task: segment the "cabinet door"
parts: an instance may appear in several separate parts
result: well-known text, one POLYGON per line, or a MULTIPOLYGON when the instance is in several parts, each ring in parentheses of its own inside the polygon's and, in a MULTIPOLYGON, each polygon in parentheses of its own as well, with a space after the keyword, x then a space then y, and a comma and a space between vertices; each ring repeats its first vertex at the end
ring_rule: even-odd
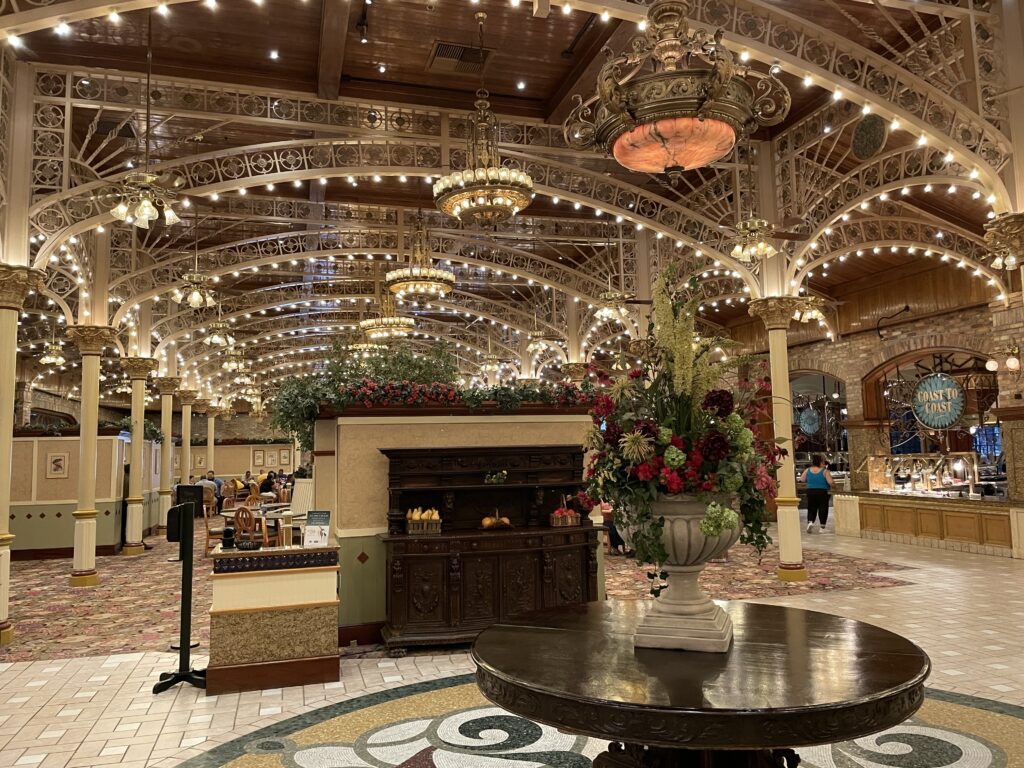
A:
POLYGON ((584 562, 582 549, 561 550, 553 555, 553 574, 552 583, 550 587, 548 603, 549 607, 556 607, 566 605, 577 605, 585 602, 584 562))
POLYGON ((489 624, 497 620, 499 615, 499 601, 498 556, 485 556, 475 557, 471 556, 462 558, 462 608, 463 620, 470 624, 482 623, 489 624))
POLYGON ((411 628, 424 625, 438 626, 446 623, 446 569, 447 559, 442 557, 416 557, 404 559, 408 574, 407 583, 407 593, 406 625, 411 628))
POLYGON ((515 617, 537 609, 541 607, 540 559, 537 553, 515 553, 501 556, 500 565, 501 576, 500 593, 500 618, 503 620, 515 617))

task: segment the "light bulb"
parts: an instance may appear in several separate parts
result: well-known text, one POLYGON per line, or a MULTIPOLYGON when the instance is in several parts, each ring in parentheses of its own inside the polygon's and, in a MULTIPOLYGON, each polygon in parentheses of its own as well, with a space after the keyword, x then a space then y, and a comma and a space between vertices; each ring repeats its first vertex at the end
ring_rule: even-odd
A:
POLYGON ((994 359, 989 359, 985 364, 985 369, 991 372, 994 372, 998 370, 998 362, 994 359))
POLYGON ((1007 358, 1006 362, 1006 366, 1008 370, 1016 372, 1016 371, 1020 370, 1021 364, 1020 359, 1013 355, 1012 355, 1007 358))

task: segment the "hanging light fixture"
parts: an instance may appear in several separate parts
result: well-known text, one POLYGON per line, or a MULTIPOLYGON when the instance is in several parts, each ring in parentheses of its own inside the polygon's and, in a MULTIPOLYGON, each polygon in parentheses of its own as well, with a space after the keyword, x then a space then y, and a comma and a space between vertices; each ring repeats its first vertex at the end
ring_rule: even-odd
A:
POLYGON ((161 218, 167 226, 178 224, 180 219, 172 207, 177 197, 176 187, 181 185, 181 179, 177 178, 170 184, 161 176, 152 172, 150 150, 152 91, 152 11, 147 20, 147 44, 146 55, 147 65, 145 98, 146 98, 145 148, 143 169, 127 173, 113 194, 113 204, 108 213, 116 219, 149 230, 150 223, 161 218))
POLYGON ((415 320, 411 317, 398 315, 390 292, 382 290, 379 295, 378 302, 378 312, 374 316, 359 321, 359 328, 370 342, 377 342, 390 339, 407 337, 415 328, 415 320))
POLYGON ((530 340, 526 347, 527 355, 535 356, 547 350, 549 345, 547 338, 540 330, 538 326, 537 315, 535 310, 533 320, 533 328, 529 336, 530 340))
POLYGON ((621 55, 609 58, 598 74, 596 93, 587 100, 576 94, 576 105, 562 126, 567 144, 580 149, 597 147, 611 153, 619 164, 630 170, 649 173, 666 173, 674 184, 684 171, 699 168, 719 160, 731 152, 739 136, 759 127, 777 125, 788 115, 792 96, 778 76, 780 69, 773 65, 765 75, 738 64, 735 55, 722 43, 723 29, 712 33, 703 28, 690 28, 686 18, 692 14, 692 0, 657 0, 649 7, 643 35, 635 37, 621 55))
MULTIPOLYGON (((766 220, 758 216, 754 205, 755 195, 752 158, 753 154, 748 134, 746 145, 748 189, 748 198, 750 209, 749 217, 738 222, 736 226, 737 234, 731 256, 738 261, 749 264, 757 260, 770 258, 778 252, 767 239, 773 228, 766 220)), ((738 205, 742 212, 742 196, 738 205)))
POLYGON ((499 356, 494 353, 492 349, 492 339, 488 334, 488 351, 480 365, 479 370, 481 374, 500 374, 504 367, 506 362, 499 356))
POLYGON ((440 211, 465 223, 473 222, 481 227, 494 227, 511 218, 530 204, 533 192, 533 181, 530 175, 521 170, 503 166, 498 150, 499 122, 489 106, 489 93, 483 86, 484 65, 486 54, 483 44, 483 24, 487 14, 480 12, 475 15, 479 28, 480 43, 479 50, 481 81, 474 105, 477 111, 469 116, 466 168, 441 177, 433 185, 434 202, 440 211))
POLYGON ((369 342, 357 342, 346 345, 346 349, 354 353, 355 355, 366 359, 380 355, 387 351, 388 347, 384 344, 369 342))
POLYGON ((183 286, 174 288, 171 293, 172 300, 179 304, 184 304, 193 309, 210 308, 216 305, 216 300, 213 292, 210 287, 211 277, 199 271, 198 228, 198 211, 196 211, 194 221, 194 264, 193 269, 182 274, 183 286))
POLYGON ((222 370, 229 372, 235 372, 243 369, 247 364, 240 350, 233 348, 227 352, 224 360, 221 365, 222 370))
POLYGON ((234 345, 236 340, 231 331, 230 324, 222 319, 221 314, 221 305, 217 304, 217 320, 211 322, 207 328, 203 341, 206 346, 222 348, 223 347, 230 347, 234 345))
POLYGON ((385 280, 388 290, 398 298, 404 300, 434 300, 442 298, 454 288, 456 278, 453 270, 433 266, 429 238, 421 213, 416 217, 416 224, 412 237, 412 248, 408 266, 400 267, 386 273, 385 280))
POLYGON ((63 353, 62 346, 56 339, 56 321, 51 325, 51 340, 43 345, 43 353, 38 361, 43 365, 57 367, 62 366, 66 363, 66 359, 63 353))
POLYGON ((992 220, 985 224, 985 241, 992 255, 991 265, 993 269, 1015 270, 1022 265, 1021 259, 1024 254, 1024 213, 1018 213, 1006 212, 998 215, 992 220))

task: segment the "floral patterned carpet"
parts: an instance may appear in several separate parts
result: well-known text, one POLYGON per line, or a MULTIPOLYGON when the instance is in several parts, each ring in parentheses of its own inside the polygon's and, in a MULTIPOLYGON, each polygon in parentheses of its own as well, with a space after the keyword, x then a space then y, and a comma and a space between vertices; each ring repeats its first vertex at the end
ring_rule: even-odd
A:
MULTIPOLYGON (((818 550, 804 550, 804 559, 810 578, 804 582, 782 582, 777 577, 778 551, 776 546, 769 547, 759 561, 753 548, 738 544, 728 552, 726 561, 710 563, 700 577, 701 584, 706 592, 714 598, 736 600, 784 596, 815 591, 829 591, 898 586, 908 583, 891 577, 878 575, 877 572, 907 570, 905 566, 849 557, 818 550)), ((620 556, 605 556, 605 583, 609 599, 650 599, 647 567, 638 566, 633 559, 620 556)))
MULTIPOLYGON (((167 559, 176 556, 177 546, 155 536, 148 539, 155 549, 134 557, 115 556, 98 558, 99 587, 74 589, 68 586, 71 560, 16 561, 12 564, 10 614, 15 625, 15 641, 9 648, 0 648, 0 662, 68 658, 165 649, 178 638, 180 582, 180 565, 167 559)), ((811 579, 801 583, 784 583, 775 578, 776 549, 769 549, 760 563, 750 548, 738 545, 729 554, 729 562, 710 564, 702 576, 703 587, 714 597, 726 599, 762 598, 808 592, 897 586, 905 583, 875 572, 900 570, 901 566, 837 555, 825 551, 804 551, 811 579)), ((607 595, 613 599, 643 599, 649 597, 646 570, 627 557, 605 557, 607 595)), ((201 643, 200 654, 208 647, 212 560, 202 558, 200 534, 196 537, 193 589, 193 638, 201 643)), ((373 651, 360 648, 357 655, 373 651)))

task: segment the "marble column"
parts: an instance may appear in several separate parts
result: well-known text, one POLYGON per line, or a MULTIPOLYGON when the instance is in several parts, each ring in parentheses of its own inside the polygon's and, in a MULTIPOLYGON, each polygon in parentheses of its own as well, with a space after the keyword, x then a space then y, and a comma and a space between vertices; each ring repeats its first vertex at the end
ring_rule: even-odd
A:
POLYGON ((206 412, 207 418, 207 446, 206 467, 208 471, 213 470, 216 474, 215 455, 215 436, 216 418, 222 413, 221 409, 213 405, 209 405, 206 412))
POLYGON ((181 435, 182 443, 180 465, 180 477, 182 483, 187 483, 191 467, 191 429, 192 407, 199 400, 197 391, 183 389, 178 392, 181 408, 181 435))
POLYGON ((768 333, 772 399, 773 427, 776 441, 786 452, 778 471, 777 521, 780 559, 777 575, 782 581, 804 581, 809 577, 803 561, 800 520, 796 483, 792 427, 792 401, 790 385, 787 338, 789 325, 797 311, 814 309, 820 301, 813 298, 779 296, 752 300, 748 312, 763 321, 768 333))
POLYGON ((17 347, 18 319, 25 297, 43 284, 44 273, 30 268, 0 264, 0 461, 0 646, 9 645, 13 639, 14 630, 9 613, 11 545, 15 537, 10 532, 10 509, 17 347))
POLYGON ((144 500, 142 496, 142 485, 144 457, 145 407, 146 382, 150 374, 158 367, 156 359, 144 357, 127 357, 121 359, 121 366, 127 373, 131 382, 131 430, 129 487, 127 505, 126 541, 122 550, 122 555, 138 555, 144 553, 143 534, 144 500))
POLYGON ((161 397, 161 431, 164 437, 161 454, 159 485, 159 515, 157 529, 157 535, 166 535, 167 525, 167 512, 173 503, 171 490, 173 465, 173 398, 181 382, 179 377, 166 376, 154 378, 154 383, 161 397))
MULTIPOLYGON (((198 398, 194 402, 192 408, 192 413, 202 416, 206 415, 210 406, 210 399, 198 398)), ((209 461, 207 460, 204 468, 200 469, 195 472, 196 479, 199 480, 201 475, 205 475, 205 473, 209 467, 209 461)))
POLYGON ((96 570, 96 454, 98 421, 100 357, 105 346, 114 346, 117 334, 111 326, 75 325, 67 328, 67 336, 78 346, 81 356, 81 399, 79 475, 77 509, 72 513, 75 520, 73 565, 69 584, 74 587, 96 586, 99 580, 96 570))

